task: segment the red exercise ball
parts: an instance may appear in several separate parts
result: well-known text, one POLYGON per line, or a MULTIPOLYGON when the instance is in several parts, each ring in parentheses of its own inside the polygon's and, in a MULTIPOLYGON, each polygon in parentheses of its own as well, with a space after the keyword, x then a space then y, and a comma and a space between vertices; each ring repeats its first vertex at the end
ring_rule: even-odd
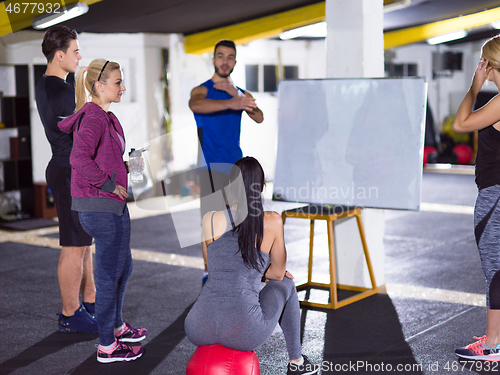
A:
POLYGON ((437 149, 433 147, 429 146, 425 146, 424 148, 424 152, 423 161, 424 167, 428 162, 428 158, 429 154, 433 153, 437 153, 437 149))
POLYGON ((236 374, 241 375, 260 375, 260 368, 258 358, 254 351, 240 351, 228 348, 222 345, 210 345, 198 347, 188 362, 186 369, 186 375, 232 375, 236 374))
POLYGON ((452 150, 456 154, 457 158, 457 163, 463 165, 470 164, 471 160, 472 160, 473 154, 472 148, 468 145, 464 144, 459 144, 455 146, 454 146, 452 150))

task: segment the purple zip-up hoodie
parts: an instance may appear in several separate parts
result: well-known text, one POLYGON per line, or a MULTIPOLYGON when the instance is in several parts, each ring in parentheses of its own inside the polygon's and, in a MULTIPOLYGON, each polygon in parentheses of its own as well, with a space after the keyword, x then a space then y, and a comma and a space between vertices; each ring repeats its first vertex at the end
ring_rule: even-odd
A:
POLYGON ((104 111, 100 106, 89 101, 77 112, 58 123, 58 127, 64 132, 73 134, 73 146, 70 158, 70 163, 72 167, 71 186, 72 205, 71 209, 78 212, 110 212, 123 216, 126 201, 113 193, 116 184, 127 188, 127 170, 123 161, 124 145, 124 133, 119 121, 113 113, 104 111))

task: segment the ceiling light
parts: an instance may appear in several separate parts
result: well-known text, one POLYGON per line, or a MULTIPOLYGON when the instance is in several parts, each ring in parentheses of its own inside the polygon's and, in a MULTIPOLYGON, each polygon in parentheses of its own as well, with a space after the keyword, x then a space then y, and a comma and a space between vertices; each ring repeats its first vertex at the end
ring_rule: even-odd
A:
POLYGON ((420 5, 424 3, 430 2, 430 0, 384 0, 384 8, 383 6, 384 13, 386 13, 406 8, 411 6, 420 5))
POLYGON ((384 1, 384 5, 383 9, 385 13, 405 8, 411 5, 411 0, 391 0, 393 1, 386 0, 388 1, 384 1))
POLYGON ((322 38, 326 37, 327 31, 327 27, 326 22, 321 22, 309 25, 290 30, 284 32, 279 35, 280 39, 285 40, 291 39, 299 37, 322 38))
POLYGON ((458 30, 456 31, 440 35, 433 37, 427 39, 427 43, 431 44, 432 45, 439 44, 459 39, 466 37, 469 34, 464 30, 458 30))
POLYGON ((68 20, 82 15, 88 12, 89 6, 85 3, 78 2, 65 7, 57 13, 48 13, 44 15, 34 18, 32 23, 32 27, 37 30, 44 29, 54 25, 68 20))

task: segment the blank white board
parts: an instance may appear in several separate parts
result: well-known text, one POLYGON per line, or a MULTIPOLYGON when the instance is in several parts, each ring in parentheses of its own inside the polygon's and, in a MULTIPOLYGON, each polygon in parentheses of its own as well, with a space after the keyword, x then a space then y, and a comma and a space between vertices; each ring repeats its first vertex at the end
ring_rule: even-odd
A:
POLYGON ((298 80, 282 81, 279 86, 278 143, 276 167, 273 191, 273 200, 325 205, 346 205, 366 207, 414 210, 419 210, 423 162, 423 154, 427 92, 426 78, 393 78, 298 80))

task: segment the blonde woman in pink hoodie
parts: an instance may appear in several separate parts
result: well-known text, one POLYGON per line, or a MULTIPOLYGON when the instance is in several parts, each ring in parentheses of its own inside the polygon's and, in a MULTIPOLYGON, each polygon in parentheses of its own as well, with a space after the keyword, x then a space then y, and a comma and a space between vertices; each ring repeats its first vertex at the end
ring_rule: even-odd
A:
POLYGON ((98 362, 106 363, 135 360, 143 354, 142 346, 131 346, 126 343, 143 341, 147 334, 146 329, 134 328, 122 320, 123 299, 127 281, 132 271, 132 260, 130 246, 130 218, 126 203, 127 193, 127 168, 123 160, 125 149, 124 133, 119 121, 109 109, 111 103, 119 103, 125 89, 119 64, 101 59, 94 59, 87 68, 81 68, 76 79, 76 106, 77 112, 57 124, 63 132, 73 133, 73 147, 70 158, 72 169, 71 187, 72 203, 72 210, 77 211, 84 230, 94 238, 96 250, 95 259, 96 311, 100 343, 97 353, 98 362), (85 90, 90 93, 90 101, 86 101, 87 97, 85 90))

